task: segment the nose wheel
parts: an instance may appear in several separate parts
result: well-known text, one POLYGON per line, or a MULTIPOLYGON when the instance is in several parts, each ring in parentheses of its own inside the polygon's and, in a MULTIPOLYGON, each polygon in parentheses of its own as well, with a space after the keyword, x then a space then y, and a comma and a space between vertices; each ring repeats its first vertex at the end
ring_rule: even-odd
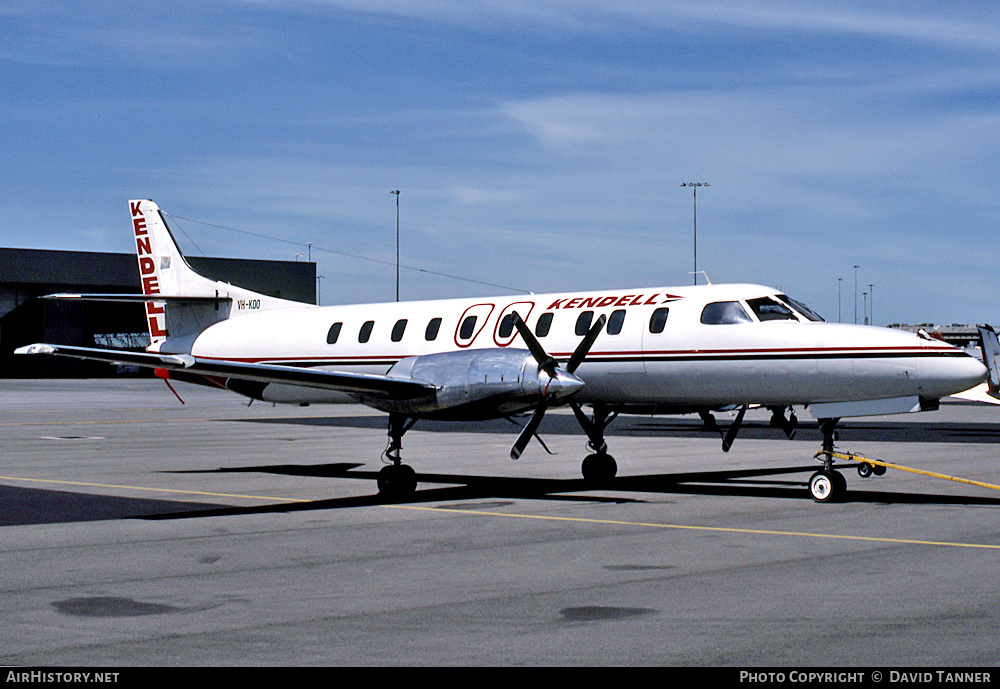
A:
POLYGON ((836 470, 823 468, 812 475, 809 481, 809 493, 816 502, 835 502, 842 498, 847 489, 846 480, 842 474, 836 470))

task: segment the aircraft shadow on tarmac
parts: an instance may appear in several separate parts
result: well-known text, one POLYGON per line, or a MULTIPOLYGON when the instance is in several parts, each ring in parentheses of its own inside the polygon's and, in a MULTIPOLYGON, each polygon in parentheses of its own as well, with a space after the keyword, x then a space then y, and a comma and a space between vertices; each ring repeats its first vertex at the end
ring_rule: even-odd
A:
MULTIPOLYGON (((618 503, 647 502, 649 494, 669 495, 674 494, 811 500, 807 490, 806 478, 818 465, 779 468, 698 472, 617 477, 597 489, 583 479, 550 479, 418 473, 419 484, 447 484, 420 488, 408 499, 395 504, 454 503, 478 499, 541 499, 591 503, 598 502, 618 503), (778 479, 774 477, 794 474, 804 475, 802 479, 778 479), (635 498, 623 494, 634 493, 635 498)), ((374 494, 297 503, 270 504, 261 506, 209 508, 141 516, 141 518, 159 520, 339 509, 387 504, 383 498, 374 494)), ((926 504, 1000 507, 1000 498, 955 496, 848 489, 840 503, 871 504, 926 504)), ((316 465, 275 465, 207 470, 182 473, 241 473, 260 472, 321 478, 354 479, 375 482, 377 471, 360 469, 361 464, 339 463, 316 465)))
MULTIPOLYGON (((702 495, 811 501, 806 486, 806 478, 816 465, 777 468, 620 476, 597 489, 581 478, 557 479, 417 473, 421 486, 409 499, 398 504, 444 503, 441 507, 490 509, 489 503, 468 503, 473 500, 502 500, 525 499, 620 504, 648 502, 650 494, 669 495, 702 495)), ((164 520, 344 509, 387 504, 375 491, 376 471, 361 469, 362 463, 338 463, 311 465, 282 464, 189 471, 176 473, 267 473, 331 479, 364 481, 371 484, 372 494, 348 497, 242 507, 213 504, 112 496, 0 485, 0 527, 129 519, 164 520)), ((841 502, 848 504, 913 504, 1000 507, 1000 498, 956 496, 849 489, 841 502)), ((860 478, 850 482, 857 487, 860 478)))

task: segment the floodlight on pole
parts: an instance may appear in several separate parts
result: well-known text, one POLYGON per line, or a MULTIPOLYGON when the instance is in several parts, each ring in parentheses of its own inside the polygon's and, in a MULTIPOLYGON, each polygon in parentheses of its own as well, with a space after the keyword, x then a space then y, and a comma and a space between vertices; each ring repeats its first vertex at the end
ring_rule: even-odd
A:
POLYGON ((688 183, 681 183, 680 187, 691 187, 693 194, 693 256, 694 260, 693 265, 694 284, 697 285, 697 276, 698 272, 697 261, 697 211, 696 196, 697 188, 702 186, 706 187, 710 184, 701 182, 692 182, 688 183))

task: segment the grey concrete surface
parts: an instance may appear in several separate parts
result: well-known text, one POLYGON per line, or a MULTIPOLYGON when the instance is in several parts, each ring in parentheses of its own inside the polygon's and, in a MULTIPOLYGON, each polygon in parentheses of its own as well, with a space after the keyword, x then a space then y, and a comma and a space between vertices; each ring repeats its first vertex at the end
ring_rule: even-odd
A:
MULTIPOLYGON (((587 489, 578 476, 585 440, 571 414, 553 410, 540 428, 552 456, 534 442, 516 463, 507 454, 518 430, 506 421, 477 424, 420 423, 404 437, 404 457, 421 479, 417 495, 406 504, 384 505, 375 497, 374 477, 386 439, 384 416, 360 406, 271 407, 216 390, 177 384, 184 406, 157 380, 87 381, 0 381, 0 558, 0 664, 65 666, 428 665, 620 665, 836 667, 991 666, 996 663, 995 631, 1000 625, 1000 491, 892 470, 864 481, 847 469, 849 492, 841 504, 815 504, 805 490, 821 437, 805 411, 795 441, 769 426, 766 413, 753 412, 729 454, 696 417, 620 417, 609 430, 609 444, 619 463, 619 478, 604 490, 587 489)), ((849 421, 842 425, 838 446, 916 468, 1000 485, 1000 408, 946 402, 939 412, 849 421)))

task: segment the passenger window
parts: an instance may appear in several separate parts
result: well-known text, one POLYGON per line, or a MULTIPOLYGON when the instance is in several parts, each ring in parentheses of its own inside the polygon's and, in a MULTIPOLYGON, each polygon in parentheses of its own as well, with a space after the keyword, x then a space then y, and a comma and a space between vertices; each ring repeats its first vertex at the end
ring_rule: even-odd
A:
POLYGON ((468 340, 473 337, 477 320, 477 316, 473 315, 467 317, 461 324, 459 336, 461 340, 468 340))
POLYGON ((669 308, 658 308, 653 313, 650 319, 649 326, 650 333, 657 334, 662 333, 668 318, 669 308))
POLYGON ((726 302, 721 302, 711 303, 705 306, 701 315, 701 324, 730 324, 751 323, 752 320, 743 307, 737 301, 730 301, 726 302))
POLYGON ((358 339, 360 343, 367 343, 371 336, 372 330, 374 325, 374 321, 366 321, 362 326, 360 330, 358 339))
POLYGON ((546 312, 541 315, 536 323, 535 334, 538 337, 543 337, 548 336, 553 318, 553 312, 546 312))
POLYGON ((587 334, 591 326, 594 314, 594 311, 584 311, 579 316, 576 323, 575 330, 576 335, 581 336, 587 334))
POLYGON ((501 321, 498 331, 498 335, 502 340, 510 337, 514 328, 514 322, 513 313, 508 313, 501 321))
POLYGON ((611 313, 608 321, 607 332, 610 335, 616 335, 621 332, 625 316, 625 310, 616 310, 611 313))
POLYGON ((442 321, 442 318, 432 318, 429 322, 425 331, 425 339, 428 341, 432 341, 437 338, 442 321))
POLYGON ((764 296, 763 298, 753 299, 746 301, 761 322, 776 320, 788 320, 797 321, 795 314, 787 307, 780 303, 764 296))
POLYGON ((327 344, 335 344, 339 337, 342 327, 342 322, 337 322, 332 325, 329 330, 327 336, 327 344))
POLYGON ((391 340, 394 342, 398 342, 402 339, 407 323, 407 319, 399 319, 395 324, 392 330, 391 335, 391 340))

